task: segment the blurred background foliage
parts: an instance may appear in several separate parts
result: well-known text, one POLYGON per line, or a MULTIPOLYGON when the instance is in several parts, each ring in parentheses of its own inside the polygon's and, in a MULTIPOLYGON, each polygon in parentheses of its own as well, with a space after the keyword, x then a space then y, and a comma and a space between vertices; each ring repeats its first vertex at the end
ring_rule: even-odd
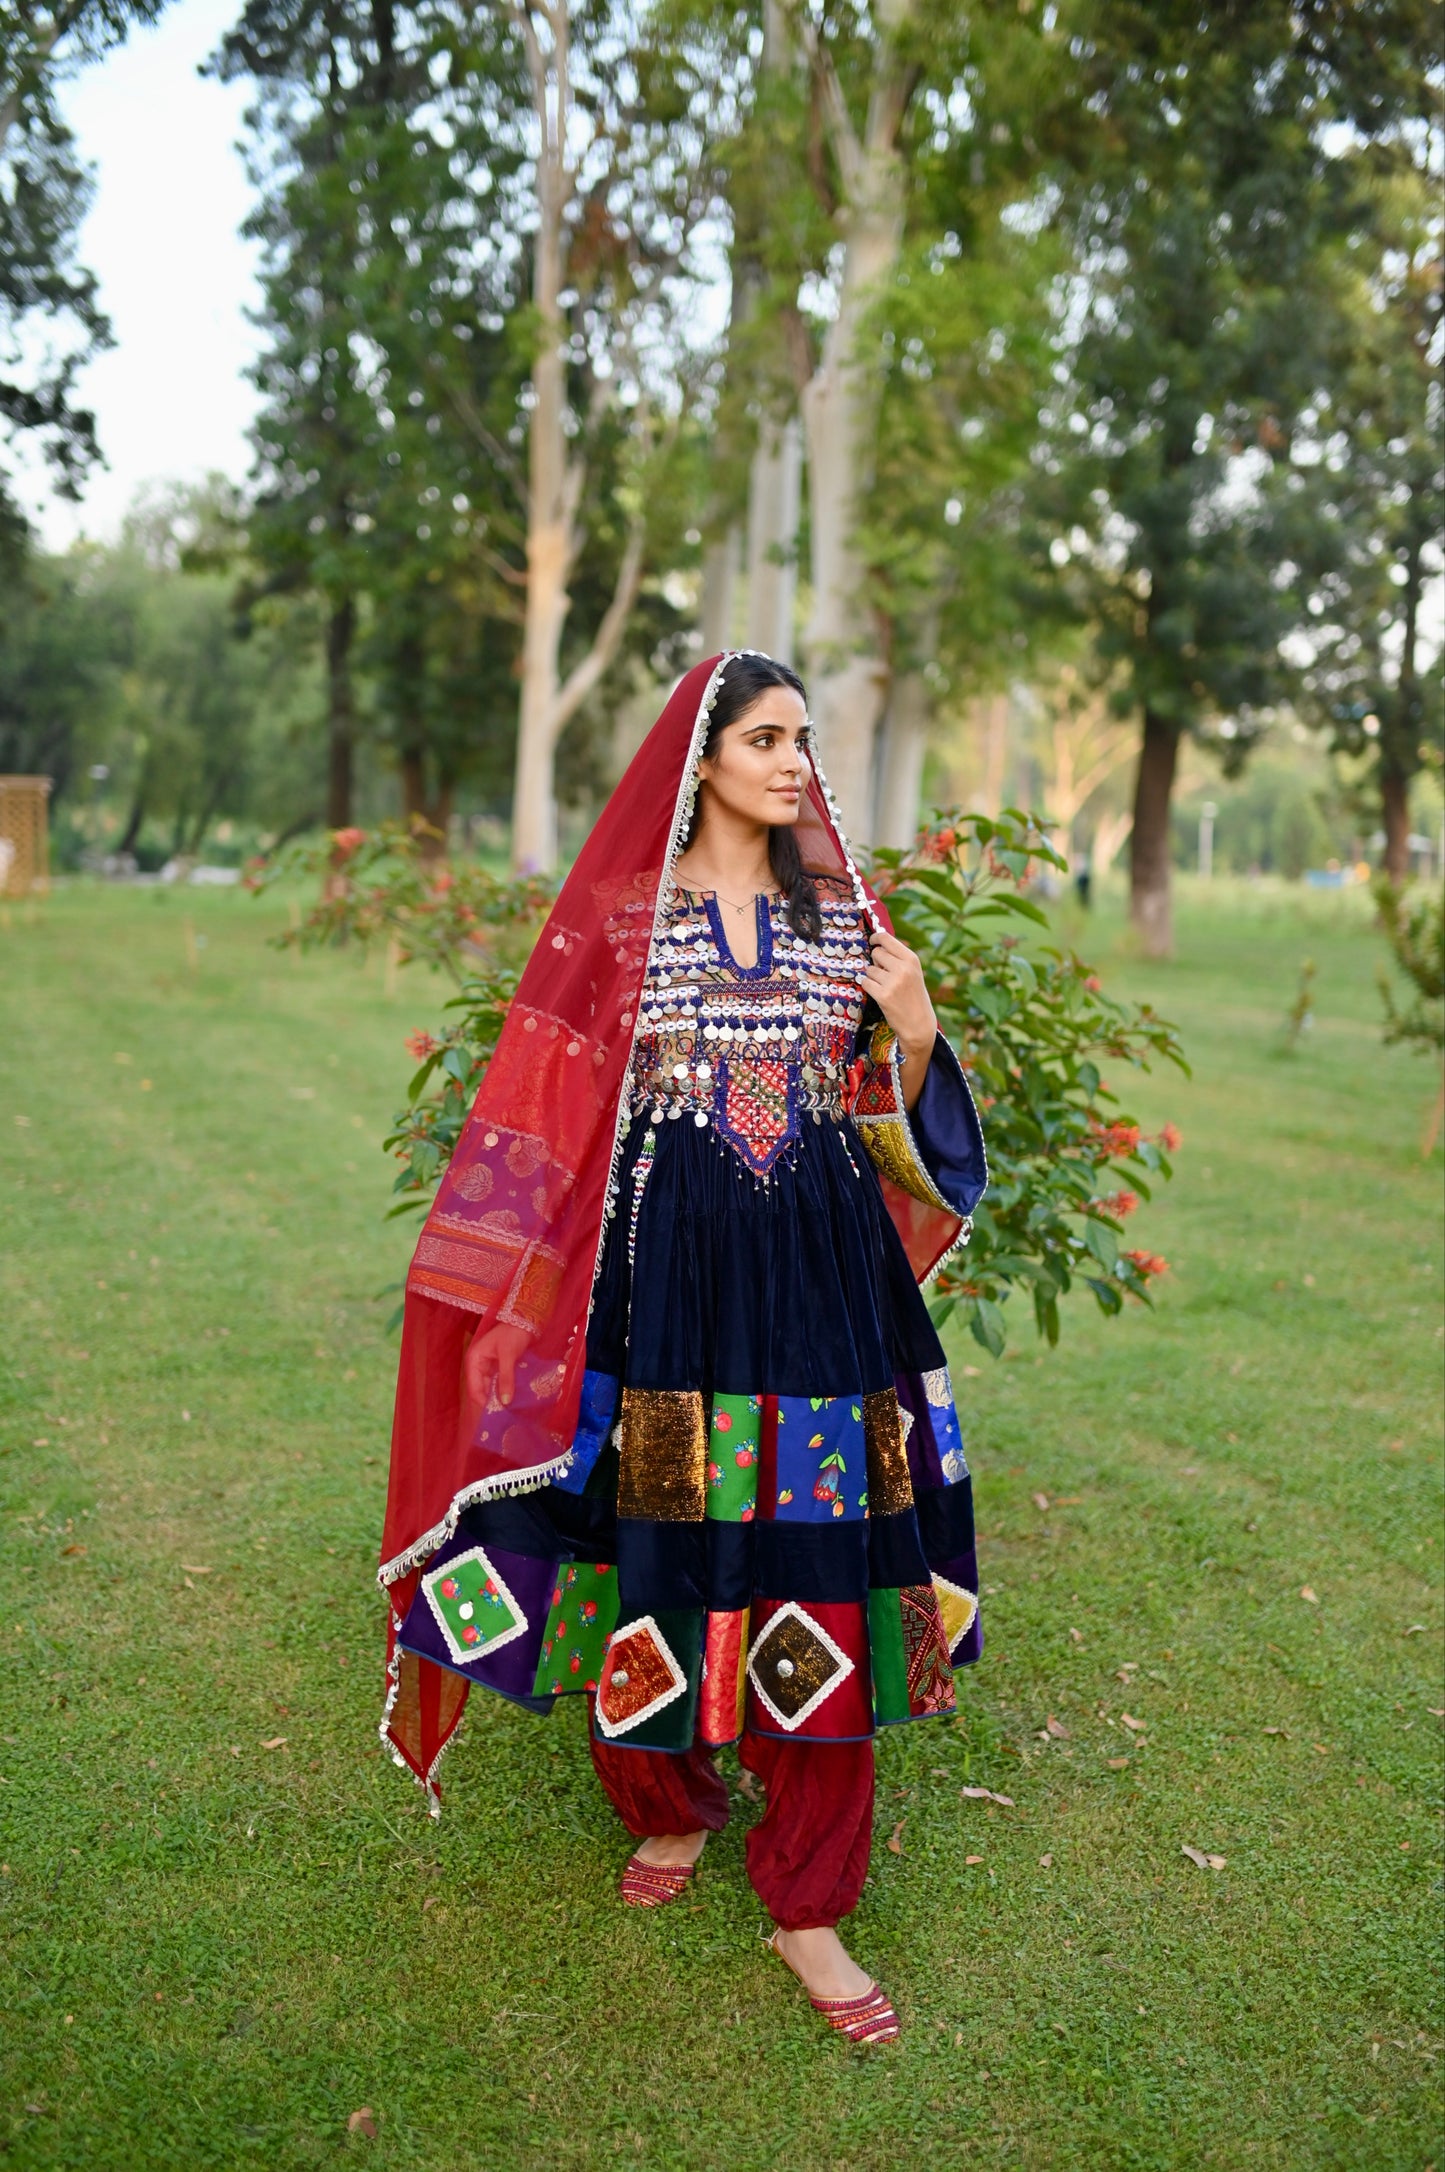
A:
MULTIPOLYGON (((1441 867, 1441 10, 1437 0, 1139 6, 1136 0, 848 0, 823 12, 802 0, 528 0, 341 0, 320 14, 249 0, 212 63, 254 90, 246 135, 264 287, 251 473, 151 488, 113 540, 43 553, 0 476, 0 768, 52 777, 58 865, 146 871, 196 858, 230 864, 303 833, 419 817, 451 853, 546 870, 572 850, 677 672, 712 646, 745 641, 797 659, 808 675, 828 767, 858 841, 903 850, 930 806, 1038 807, 1085 888, 1119 868, 1145 949, 1169 950, 1171 870, 1197 866, 1333 881, 1441 867)), ((75 243, 90 184, 54 97, 66 69, 94 63, 153 7, 82 0, 54 16, 0 4, 0 421, 49 457, 58 490, 78 491, 99 449, 77 374, 111 333, 75 243)))

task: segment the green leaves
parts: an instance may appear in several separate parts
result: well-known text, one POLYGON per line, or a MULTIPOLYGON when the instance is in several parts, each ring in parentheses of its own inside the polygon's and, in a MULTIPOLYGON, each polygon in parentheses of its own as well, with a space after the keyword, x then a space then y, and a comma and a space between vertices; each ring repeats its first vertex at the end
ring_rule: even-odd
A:
POLYGON ((970 1330, 975 1340, 995 1358, 1001 1356, 1007 1340, 1007 1330, 1001 1306, 992 1299, 980 1296, 972 1300, 969 1319, 970 1330))
POLYGON ((1116 1231, 1111 1224, 1091 1215, 1084 1224, 1084 1241, 1089 1251, 1108 1275, 1117 1268, 1119 1248, 1116 1231))
POLYGON ((941 1026, 963 1055, 987 1134, 991 1181, 968 1247, 938 1275, 929 1309, 938 1325, 962 1310, 975 1340, 997 1357, 1007 1344, 1006 1298, 1018 1287, 1028 1291, 1037 1331, 1053 1346, 1062 1330, 1061 1302, 1080 1279, 1110 1316, 1121 1312, 1126 1295, 1147 1299, 1147 1282, 1165 1263, 1121 1250, 1121 1224, 1149 1194, 1146 1174, 1170 1177, 1169 1132, 1149 1140, 1120 1108, 1106 1078, 1121 1065, 1143 1068, 1163 1059, 1188 1072, 1174 1028, 1147 1007, 1122 1004, 1105 993, 1096 974, 1070 951, 1028 939, 1018 922, 1049 928, 1048 911, 1035 891, 1038 873, 1063 866, 1040 819, 1011 808, 994 818, 951 812, 935 817, 909 853, 878 853, 876 876, 902 936, 920 950, 941 1026))

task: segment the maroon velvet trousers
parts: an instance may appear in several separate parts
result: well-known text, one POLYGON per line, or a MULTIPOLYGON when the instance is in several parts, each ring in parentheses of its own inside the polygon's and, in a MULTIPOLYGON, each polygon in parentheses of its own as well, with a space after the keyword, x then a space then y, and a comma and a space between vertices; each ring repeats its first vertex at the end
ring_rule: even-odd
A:
MULTIPOLYGON (((763 1784, 766 1812, 746 1835, 746 1865, 751 1884, 774 1923, 784 1930, 831 1927, 855 1908, 869 1864, 874 1790, 873 1742, 786 1741, 745 1731, 739 1745, 740 1763, 763 1784)), ((597 1775, 626 1829, 636 1838, 722 1830, 729 1819, 728 1793, 709 1751, 697 1745, 685 1754, 619 1747, 592 1733, 591 1750, 597 1775)))

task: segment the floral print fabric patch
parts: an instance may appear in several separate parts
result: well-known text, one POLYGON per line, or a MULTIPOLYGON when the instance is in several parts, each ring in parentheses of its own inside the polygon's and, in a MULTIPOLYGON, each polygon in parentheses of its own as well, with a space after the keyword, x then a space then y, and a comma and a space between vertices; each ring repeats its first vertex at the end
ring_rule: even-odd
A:
POLYGON ((856 1395, 805 1398, 778 1397, 775 1518, 780 1521, 828 1522, 861 1519, 868 1511, 863 1397, 856 1395))
POLYGON ((762 1404, 761 1396, 718 1393, 713 1398, 707 1441, 706 1487, 706 1514, 721 1521, 752 1522, 756 1511, 762 1404))

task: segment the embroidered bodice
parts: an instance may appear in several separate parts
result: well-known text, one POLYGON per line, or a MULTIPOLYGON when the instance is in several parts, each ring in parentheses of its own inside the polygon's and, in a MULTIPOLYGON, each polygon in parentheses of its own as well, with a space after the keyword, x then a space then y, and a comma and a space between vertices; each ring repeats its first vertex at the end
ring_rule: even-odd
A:
POLYGON ((813 942, 792 932, 782 898, 756 897, 757 957, 750 967, 736 963, 715 896, 677 888, 657 933, 645 980, 633 1067, 633 1115, 711 1125, 753 1173, 765 1179, 807 1119, 838 1121, 865 1001, 860 982, 870 958, 866 927, 848 887, 820 880, 821 939, 813 942))

